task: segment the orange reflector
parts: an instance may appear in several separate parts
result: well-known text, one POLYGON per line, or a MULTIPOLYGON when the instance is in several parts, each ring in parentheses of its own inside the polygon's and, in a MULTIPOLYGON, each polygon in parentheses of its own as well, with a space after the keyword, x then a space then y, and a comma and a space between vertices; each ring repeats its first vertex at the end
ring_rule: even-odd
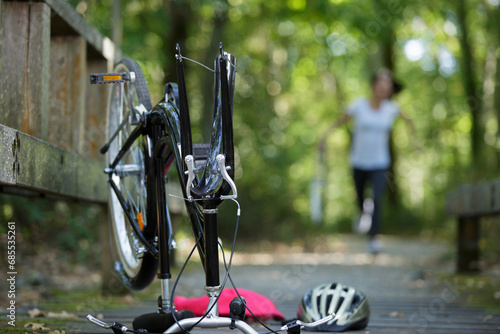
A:
POLYGON ((107 76, 103 76, 103 81, 117 81, 121 80, 121 75, 115 75, 111 76, 109 75, 107 76))
POLYGON ((137 219, 139 226, 139 228, 142 232, 144 228, 143 214, 140 212, 138 212, 137 215, 137 219))

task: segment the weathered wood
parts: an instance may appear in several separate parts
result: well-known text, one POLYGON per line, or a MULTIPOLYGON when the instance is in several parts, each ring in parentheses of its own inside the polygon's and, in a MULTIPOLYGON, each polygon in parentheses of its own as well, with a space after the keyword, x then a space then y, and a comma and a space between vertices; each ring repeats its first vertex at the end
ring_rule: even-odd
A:
MULTIPOLYGON (((91 72, 106 72, 112 70, 115 58, 122 57, 109 38, 103 36, 91 25, 65 0, 4 1, 0 5, 1 32, 0 50, 0 192, 12 192, 27 196, 41 194, 62 198, 100 203, 106 208, 108 188, 103 169, 104 156, 98 151, 106 140, 106 105, 108 97, 106 85, 90 87, 89 76, 91 72)), ((105 273, 105 293, 115 293, 123 287, 117 277, 105 273)), ((107 211, 103 209, 102 226, 107 231, 107 211)))
POLYGON ((51 194, 66 198, 103 203, 107 203, 107 184, 104 180, 103 165, 96 161, 88 159, 64 150, 16 130, 0 125, 0 144, 2 156, 9 158, 0 164, 1 170, 6 172, 0 176, 0 184, 26 189, 45 194, 51 194))
POLYGON ((66 0, 39 0, 47 3, 51 8, 55 16, 52 22, 53 35, 67 35, 68 31, 75 35, 79 35, 88 42, 89 58, 99 58, 103 57, 108 60, 119 59, 121 54, 120 50, 116 49, 110 39, 104 36, 84 18, 81 14, 77 13, 73 7, 66 0))
POLYGON ((23 92, 26 85, 26 55, 28 52, 27 38, 15 38, 15 36, 28 36, 29 22, 21 19, 20 18, 29 16, 29 6, 23 3, 7 3, 2 1, 2 48, 0 74, 0 100, 1 116, 0 123, 21 130, 28 132, 29 116, 26 111, 26 98, 19 98, 18 92, 23 92), (18 31, 18 35, 14 34, 14 31, 18 31))
MULTIPOLYGON (((81 146, 81 154, 97 160, 104 161, 105 156, 100 153, 99 151, 106 141, 107 110, 108 90, 111 86, 107 85, 94 85, 90 86, 90 82, 86 80, 86 114, 84 120, 85 123, 84 130, 83 142, 81 146)), ((105 60, 93 59, 87 62, 87 77, 89 77, 90 73, 102 73, 107 71, 107 64, 105 60)))
POLYGON ((457 270, 460 272, 476 272, 480 270, 479 262, 480 254, 479 244, 480 240, 480 217, 461 217, 458 221, 457 243, 458 247, 457 266, 457 270))
POLYGON ((500 212, 500 179, 498 179, 492 181, 491 190, 491 207, 494 212, 500 212))
POLYGON ((87 75, 85 58, 86 52, 86 45, 85 40, 77 36, 58 36, 52 38, 51 45, 51 74, 50 97, 50 120, 48 141, 64 149, 77 153, 81 153, 81 148, 82 138, 84 134, 85 99, 86 73, 87 75))
POLYGON ((500 214, 500 179, 490 181, 471 184, 465 184, 450 192, 447 196, 446 202, 447 214, 455 216, 478 216, 500 214))
POLYGON ((491 181, 462 185, 448 194, 446 200, 446 210, 449 215, 456 216, 458 221, 457 242, 457 247, 458 251, 457 258, 457 272, 474 272, 480 270, 480 250, 479 246, 480 238, 480 221, 482 217, 493 215, 500 214, 500 179, 496 179, 491 181))
POLYGON ((115 48, 114 45, 109 38, 104 36, 94 27, 80 14, 76 12, 72 5, 67 0, 2 0, 2 2, 37 3, 45 3, 51 8, 51 15, 50 28, 52 36, 65 35, 78 35, 85 39, 89 45, 89 58, 104 58, 108 60, 121 57, 121 51, 115 48))
POLYGON ((8 185, 15 185, 16 181, 15 176, 15 169, 17 169, 18 165, 15 158, 15 149, 17 145, 16 136, 16 131, 10 128, 0 125, 0 154, 2 158, 0 165, 0 183, 8 185))
POLYGON ((2 40, 0 78, 0 123, 43 139, 47 138, 47 123, 49 70, 50 18, 50 7, 44 3, 23 3, 2 1, 2 40))
POLYGON ((106 94, 101 93, 107 88, 93 87, 89 90, 87 66, 91 63, 99 64, 98 72, 109 71, 118 52, 110 40, 102 35, 93 27, 65 0, 26 1, 4 1, 0 3, 2 7, 2 37, 0 77, 0 123, 82 155, 102 160, 96 147, 102 144, 105 125, 105 116, 100 117, 98 129, 87 127, 97 123, 94 111, 87 114, 87 110, 96 110, 101 113, 105 113, 106 94), (60 97, 69 95, 66 100, 53 101, 54 96, 60 97), (63 112, 72 116, 60 117, 63 112), (101 144, 96 142, 101 138, 101 144))
POLYGON ((30 115, 33 115, 33 122, 29 126, 33 129, 33 134, 42 140, 46 140, 48 132, 48 113, 49 91, 48 93, 50 66, 50 18, 51 12, 49 6, 43 3, 32 3, 30 7, 30 36, 28 60, 29 65, 28 82, 28 97, 30 98, 29 105, 30 115))

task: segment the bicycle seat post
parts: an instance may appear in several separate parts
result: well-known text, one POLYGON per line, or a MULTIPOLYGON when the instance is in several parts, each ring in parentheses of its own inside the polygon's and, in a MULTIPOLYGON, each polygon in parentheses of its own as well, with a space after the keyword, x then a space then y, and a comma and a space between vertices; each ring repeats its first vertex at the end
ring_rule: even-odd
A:
POLYGON ((233 180, 234 174, 234 142, 232 126, 232 96, 234 92, 235 60, 229 53, 224 52, 221 44, 220 53, 215 62, 215 104, 212 140, 202 172, 202 176, 198 178, 200 171, 196 165, 196 158, 193 152, 185 87, 183 65, 179 47, 177 47, 177 63, 180 121, 181 156, 183 160, 183 174, 186 198, 186 202, 200 210, 203 216, 202 222, 203 240, 201 241, 205 273, 205 290, 209 299, 205 317, 183 319, 166 330, 163 334, 176 333, 193 329, 193 327, 210 328, 218 328, 225 327, 239 330, 246 334, 258 334, 253 328, 243 321, 237 318, 219 317, 218 300, 222 290, 220 282, 219 263, 219 247, 217 223, 218 206, 226 199, 237 199, 237 190, 233 180))
POLYGON ((218 255, 219 249, 217 223, 217 212, 218 214, 217 204, 213 201, 205 201, 203 207, 202 212, 204 216, 205 244, 206 249, 205 264, 205 278, 206 284, 205 289, 209 298, 209 304, 207 309, 210 316, 218 316, 218 311, 217 298, 221 290, 219 272, 219 259, 218 255))

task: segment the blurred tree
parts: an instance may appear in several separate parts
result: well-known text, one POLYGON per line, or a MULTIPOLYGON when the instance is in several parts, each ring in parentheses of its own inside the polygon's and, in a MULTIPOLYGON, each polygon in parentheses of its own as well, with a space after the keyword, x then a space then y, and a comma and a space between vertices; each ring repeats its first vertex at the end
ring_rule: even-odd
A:
MULTIPOLYGON (((381 66, 390 67, 406 88, 396 99, 415 122, 418 138, 425 148, 418 153, 411 149, 412 138, 403 124, 397 123, 394 129, 394 177, 398 187, 397 198, 401 206, 387 210, 385 232, 393 233, 429 231, 445 231, 448 227, 443 205, 446 191, 462 182, 494 177, 499 163, 500 98, 498 79, 499 4, 497 0, 461 0, 455 3, 439 0, 416 2, 408 0, 358 1, 333 0, 323 1, 290 0, 282 1, 248 0, 131 0, 123 2, 122 13, 124 18, 123 51, 138 60, 145 72, 154 100, 161 96, 165 81, 175 81, 174 48, 177 42, 181 43, 184 55, 212 66, 219 42, 238 59, 234 119, 237 160, 236 178, 243 210, 241 234, 253 238, 257 230, 261 238, 293 239, 307 232, 348 230, 355 208, 347 156, 349 148, 349 129, 341 129, 330 137, 328 155, 324 158, 328 169, 325 191, 326 203, 323 226, 319 227, 310 223, 308 188, 317 163, 316 143, 328 125, 343 113, 345 104, 358 96, 369 94, 369 75, 381 66), (476 173, 470 173, 472 164, 476 161, 476 173)), ((194 132, 195 143, 208 136, 203 132, 211 118, 213 105, 212 73, 187 64, 187 80, 193 126, 203 129, 194 132)), ((104 34, 110 34, 111 1, 70 0, 104 34)), ((232 210, 220 210, 229 212, 221 222, 221 233, 232 234, 232 210)))
POLYGON ((460 31, 459 39, 461 47, 462 59, 462 72, 465 90, 465 97, 470 111, 472 124, 470 133, 471 145, 471 152, 472 162, 480 166, 481 162, 482 134, 480 120, 480 112, 482 109, 482 97, 477 94, 478 90, 477 89, 478 85, 476 76, 475 61, 472 54, 473 47, 470 41, 469 34, 469 26, 467 22, 467 13, 469 12, 467 4, 465 0, 459 0, 457 3, 457 19, 460 31))

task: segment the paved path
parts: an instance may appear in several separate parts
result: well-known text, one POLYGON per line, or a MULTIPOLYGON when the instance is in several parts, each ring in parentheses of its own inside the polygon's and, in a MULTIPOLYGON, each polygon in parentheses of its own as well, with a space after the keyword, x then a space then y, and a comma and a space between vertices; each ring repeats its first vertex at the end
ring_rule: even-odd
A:
MULTIPOLYGON (((374 258, 366 253, 366 244, 363 238, 355 236, 343 236, 330 241, 317 244, 308 252, 301 249, 289 248, 268 253, 235 253, 231 275, 238 288, 249 289, 271 298, 286 318, 294 318, 301 298, 305 291, 319 284, 336 281, 356 287, 367 295, 371 308, 371 317, 368 327, 358 333, 500 333, 500 315, 487 310, 461 307, 459 303, 465 291, 463 287, 451 281, 435 279, 440 273, 453 272, 454 268, 453 263, 442 261, 454 249, 440 243, 419 240, 387 237, 383 238, 384 252, 374 258)), ((154 294, 151 298, 151 302, 142 303, 124 311, 113 311, 101 310, 105 321, 117 321, 131 327, 133 317, 155 311, 155 298, 159 292, 151 290, 154 294)), ((200 269, 191 270, 182 277, 176 294, 191 297, 203 296, 204 276, 200 269)), ((71 330, 78 330, 82 333, 106 333, 95 327, 80 322, 69 325, 71 330)), ((279 328, 280 323, 270 323, 274 329, 279 328)), ((260 332, 265 332, 265 328, 255 328, 260 332)), ((198 333, 205 333, 209 330, 199 330, 198 333)), ((229 330, 218 330, 217 332, 229 332, 229 330)))

